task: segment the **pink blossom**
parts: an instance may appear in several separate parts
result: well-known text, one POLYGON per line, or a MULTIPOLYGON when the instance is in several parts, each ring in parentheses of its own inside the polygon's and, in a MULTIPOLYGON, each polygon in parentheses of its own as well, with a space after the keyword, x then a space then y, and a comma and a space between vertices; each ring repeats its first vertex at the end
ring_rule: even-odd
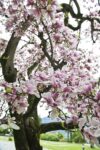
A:
POLYGON ((46 93, 45 93, 41 96, 47 101, 48 105, 53 106, 54 102, 54 98, 53 100, 52 96, 50 92, 46 93))
POLYGON ((96 99, 99 100, 100 100, 100 92, 99 90, 96 94, 96 99))
POLYGON ((90 83, 89 85, 85 85, 83 91, 84 94, 87 94, 91 92, 92 90, 92 85, 90 83))
POLYGON ((27 0, 27 5, 33 5, 35 1, 36 0, 27 0))
POLYGON ((55 34, 53 37, 56 43, 59 43, 62 39, 61 35, 59 34, 55 34))

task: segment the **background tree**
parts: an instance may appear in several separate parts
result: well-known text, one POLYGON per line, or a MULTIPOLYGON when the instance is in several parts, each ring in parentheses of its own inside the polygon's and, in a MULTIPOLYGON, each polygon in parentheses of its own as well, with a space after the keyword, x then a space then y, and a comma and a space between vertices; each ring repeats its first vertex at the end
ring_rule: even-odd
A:
POLYGON ((83 1, 71 0, 66 4, 59 5, 56 0, 5 0, 0 3, 0 8, 1 22, 5 27, 6 32, 9 32, 10 39, 6 39, 7 41, 6 45, 1 44, 2 51, 0 60, 2 69, 2 73, 4 78, 1 82, 1 111, 3 110, 6 112, 4 117, 1 122, 5 128, 12 127, 14 135, 16 150, 42 150, 39 140, 40 138, 40 134, 48 131, 60 129, 71 129, 79 127, 85 138, 98 144, 99 144, 100 132, 99 125, 100 127, 100 99, 99 82, 95 81, 92 74, 95 69, 92 64, 93 57, 89 54, 85 54, 83 50, 79 48, 79 41, 81 41, 81 29, 83 22, 89 22, 91 31, 85 32, 87 37, 91 34, 91 39, 94 43, 99 40, 100 22, 99 13, 100 15, 99 5, 98 1, 92 1, 88 2, 87 0, 83 1), (50 116, 60 117, 61 122, 57 123, 40 124, 38 116, 37 107, 40 101, 44 104, 47 103, 48 107, 51 109, 50 116), (83 8, 87 10, 85 14, 81 11, 83 8), (62 112, 64 108, 67 113, 62 112), (9 125, 5 124, 7 119, 9 125), (8 103, 7 107, 5 103, 8 103))

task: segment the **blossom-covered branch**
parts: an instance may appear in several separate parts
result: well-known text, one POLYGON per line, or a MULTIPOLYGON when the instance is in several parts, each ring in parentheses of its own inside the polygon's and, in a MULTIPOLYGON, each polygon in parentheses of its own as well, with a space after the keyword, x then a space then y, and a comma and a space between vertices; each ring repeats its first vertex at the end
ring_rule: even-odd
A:
MULTIPOLYGON (((21 38, 21 36, 17 37, 16 36, 15 34, 17 33, 13 32, 11 37, 8 43, 4 53, 3 54, 0 59, 1 65, 2 65, 2 69, 4 77, 7 82, 15 82, 16 80, 17 73, 17 69, 15 68, 14 67, 14 56, 19 42, 21 38)), ((27 27, 30 25, 26 22, 22 24, 22 32, 24 32, 27 28, 27 27)))

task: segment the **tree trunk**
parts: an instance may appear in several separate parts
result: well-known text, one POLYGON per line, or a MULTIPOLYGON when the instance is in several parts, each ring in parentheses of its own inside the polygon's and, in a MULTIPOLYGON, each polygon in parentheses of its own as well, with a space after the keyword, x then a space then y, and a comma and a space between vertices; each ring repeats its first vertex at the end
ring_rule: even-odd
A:
POLYGON ((15 144, 16 150, 30 150, 29 147, 26 135, 25 130, 23 117, 19 115, 17 115, 16 118, 17 123, 20 128, 20 130, 14 130, 13 132, 15 144))
POLYGON ((25 124, 26 132, 27 140, 29 145, 29 149, 32 150, 42 150, 42 146, 40 146, 40 123, 39 118, 37 112, 37 108, 35 108, 32 114, 32 116, 31 116, 26 119, 25 120, 25 124))
POLYGON ((24 116, 17 115, 16 118, 17 123, 20 128, 20 130, 14 130, 14 138, 16 150, 42 150, 42 146, 40 146, 40 125, 39 118, 37 114, 37 109, 34 109, 34 111, 32 115, 33 116, 28 117, 24 117, 24 116))
MULTIPOLYGON (((40 135, 38 131, 40 129, 36 128, 38 129, 33 129, 28 126, 27 125, 26 130, 27 139, 29 146, 29 150, 42 150, 42 147, 40 145, 40 135)), ((31 120, 30 118, 29 120, 31 120)))
POLYGON ((25 133, 24 129, 22 128, 23 129, 18 130, 20 131, 14 130, 14 138, 16 150, 30 150, 28 144, 25 133))

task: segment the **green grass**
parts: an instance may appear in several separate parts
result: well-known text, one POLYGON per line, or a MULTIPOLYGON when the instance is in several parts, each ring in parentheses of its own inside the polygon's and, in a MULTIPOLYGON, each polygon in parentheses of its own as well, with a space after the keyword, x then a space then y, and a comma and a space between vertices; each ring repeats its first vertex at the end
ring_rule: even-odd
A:
POLYGON ((0 141, 8 141, 8 137, 4 136, 0 136, 0 141))
POLYGON ((12 142, 14 140, 13 137, 9 136, 11 137, 4 136, 0 136, 0 141, 11 141, 12 138, 12 142))
MULTIPOLYGON (((49 150, 82 150, 82 144, 78 144, 63 142, 57 142, 45 141, 41 140, 41 144, 43 147, 48 149, 49 150)), ((91 149, 88 144, 85 144, 85 150, 100 150, 100 148, 95 148, 91 149)), ((8 141, 9 137, 4 136, 0 136, 0 141, 8 141)), ((11 137, 12 139, 14 138, 12 137, 11 137)))
MULTIPOLYGON (((67 142, 55 142, 45 141, 41 141, 41 145, 45 148, 47 148, 49 150, 82 150, 82 144, 66 143, 67 142)), ((91 149, 88 144, 85 144, 85 150, 100 150, 100 148, 95 148, 91 149)))

